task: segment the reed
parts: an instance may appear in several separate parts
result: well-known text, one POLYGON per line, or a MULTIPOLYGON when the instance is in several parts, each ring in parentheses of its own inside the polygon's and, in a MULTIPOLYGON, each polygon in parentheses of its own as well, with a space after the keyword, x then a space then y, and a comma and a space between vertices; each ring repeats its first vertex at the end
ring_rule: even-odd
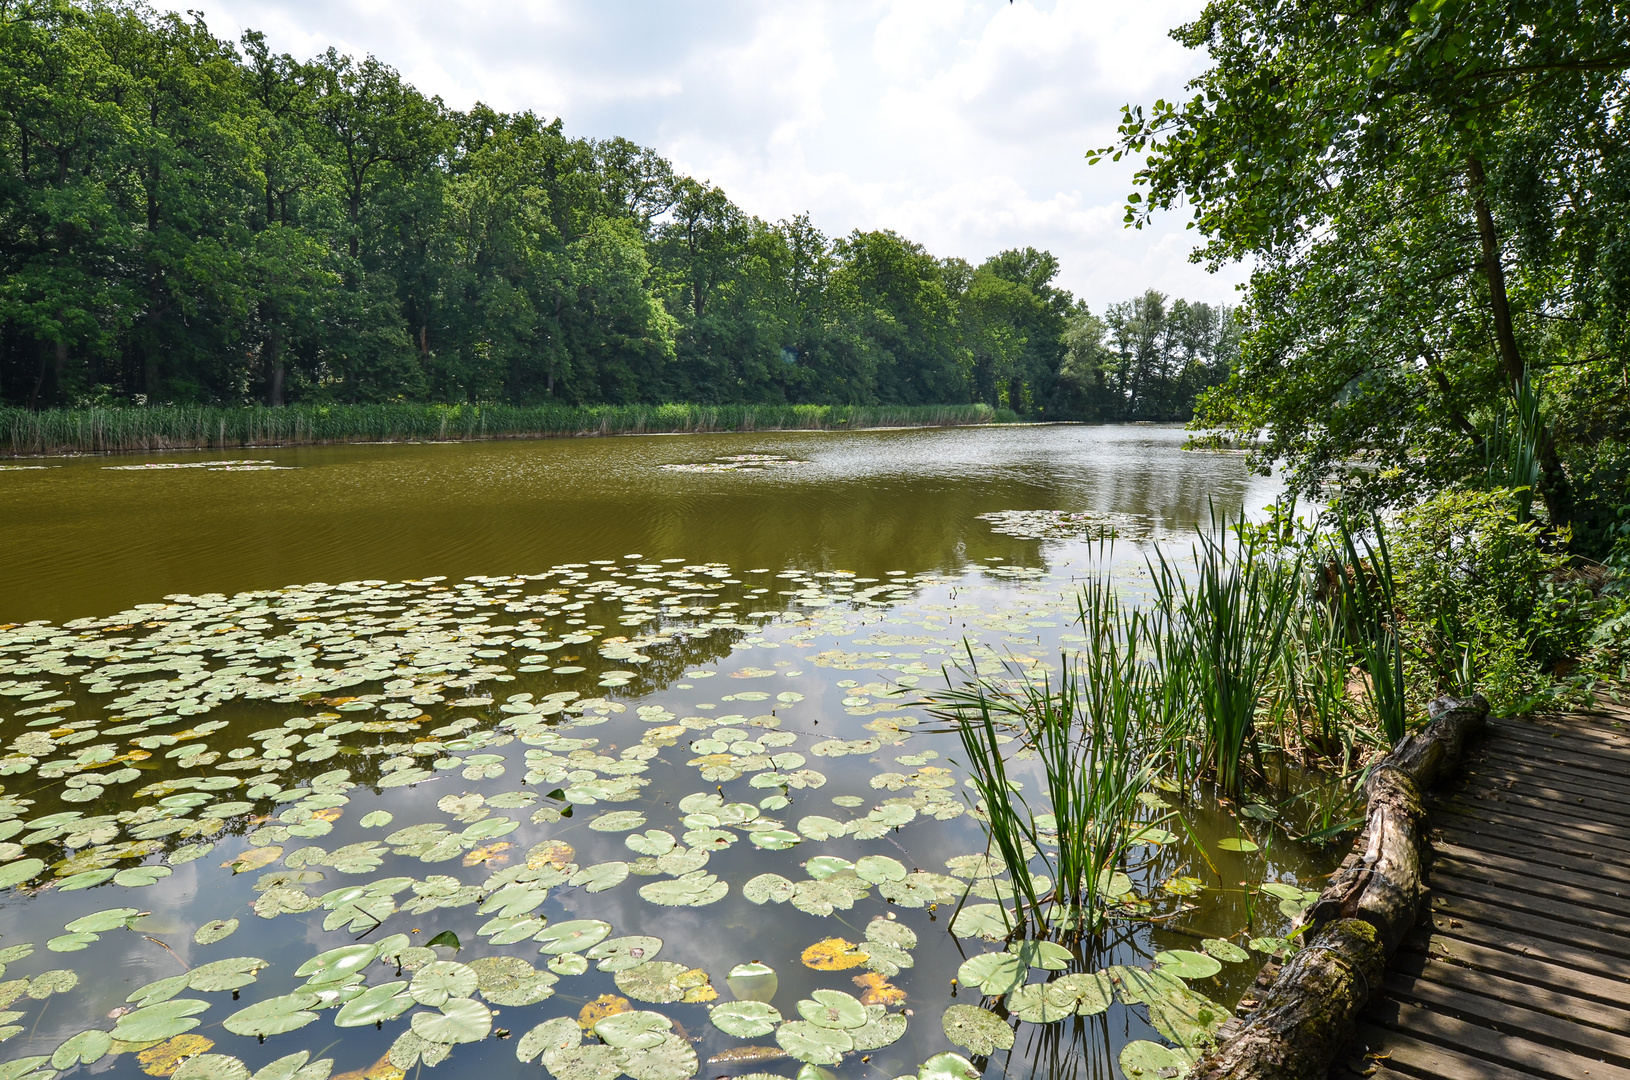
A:
POLYGON ((1394 572, 1381 519, 1374 515, 1368 535, 1357 534, 1345 517, 1337 517, 1336 583, 1351 649, 1364 676, 1365 694, 1389 745, 1395 745, 1404 737, 1406 724, 1406 693, 1403 631, 1399 624, 1394 572))
POLYGON ((42 410, 0 408, 0 453, 12 455, 211 449, 354 442, 431 441, 653 433, 804 430, 958 426, 1016 421, 1014 413, 984 405, 869 406, 819 405, 707 405, 685 404, 585 406, 549 405, 525 406, 499 405, 369 404, 262 407, 168 406, 42 410))

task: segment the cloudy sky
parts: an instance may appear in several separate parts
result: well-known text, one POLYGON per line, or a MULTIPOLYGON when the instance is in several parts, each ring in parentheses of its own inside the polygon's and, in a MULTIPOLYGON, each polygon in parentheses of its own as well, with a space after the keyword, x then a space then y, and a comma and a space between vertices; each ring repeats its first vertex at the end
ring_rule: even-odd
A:
POLYGON ((1061 282, 1097 309, 1149 287, 1198 300, 1231 303, 1242 272, 1210 274, 1186 261, 1193 239, 1182 212, 1169 213, 1154 229, 1127 231, 1121 221, 1131 166, 1086 165, 1084 151, 1110 142, 1121 104, 1177 94, 1204 60, 1175 46, 1165 31, 1195 15, 1200 0, 1017 0, 507 0, 171 0, 176 9, 201 7, 217 36, 234 38, 245 28, 263 29, 278 49, 306 58, 331 45, 357 55, 372 53, 457 109, 475 102, 563 117, 568 133, 598 137, 621 135, 658 149, 682 171, 720 185, 747 211, 772 221, 806 211, 829 236, 860 229, 894 228, 936 253, 977 261, 1002 248, 1029 245, 1050 249, 1062 260, 1061 282))

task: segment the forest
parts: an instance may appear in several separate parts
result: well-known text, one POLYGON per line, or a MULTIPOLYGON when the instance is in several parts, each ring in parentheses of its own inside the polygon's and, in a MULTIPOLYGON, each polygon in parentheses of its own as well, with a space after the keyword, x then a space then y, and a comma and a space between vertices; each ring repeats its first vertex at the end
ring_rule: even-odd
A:
POLYGON ((305 61, 277 53, 253 30, 234 43, 213 36, 200 14, 159 13, 140 4, 27 0, 0 9, 0 405, 32 409, 127 405, 429 402, 587 405, 644 403, 905 405, 979 403, 1047 419, 1188 419, 1197 392, 1224 380, 1236 345, 1231 309, 1146 294, 1095 314, 1057 285, 1058 259, 1034 248, 1003 251, 973 266, 883 229, 828 237, 805 215, 770 223, 746 213, 715 185, 679 173, 658 152, 623 139, 569 137, 563 121, 476 105, 462 112, 418 91, 383 61, 328 52, 305 61))

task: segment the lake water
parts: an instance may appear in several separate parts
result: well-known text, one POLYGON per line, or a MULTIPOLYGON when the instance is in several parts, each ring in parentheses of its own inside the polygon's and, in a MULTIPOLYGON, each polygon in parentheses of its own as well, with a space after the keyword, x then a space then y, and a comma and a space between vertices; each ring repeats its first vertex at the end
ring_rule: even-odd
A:
MULTIPOLYGON (((1287 930, 1277 895, 1313 886, 1332 860, 1210 799, 1167 795, 1184 821, 1164 843, 1138 848, 1126 904, 1102 942, 1022 975, 1037 987, 1005 998, 953 983, 967 959, 1005 947, 991 913, 1006 884, 973 858, 985 849, 954 736, 919 701, 970 648, 983 671, 1053 672, 1070 640, 1078 579, 1111 568, 1134 596, 1150 542, 1173 544, 1217 510, 1260 509, 1278 490, 1235 456, 1183 452, 1180 429, 1140 426, 687 436, 279 449, 13 462, 0 471, 0 963, 0 1080, 68 1068, 126 1076, 388 1079, 423 1069, 539 1076, 538 1051, 557 1080, 665 1080, 750 1074, 895 1078, 945 1050, 969 1056, 985 1075, 1110 1074, 1122 1045, 1172 1032, 1132 991, 1063 1019, 1041 983, 1191 957, 1193 991, 1230 1006, 1255 976, 1260 950, 1209 971, 1200 943, 1222 954, 1287 930), (948 1006, 981 1006, 1014 1033, 1013 1046, 978 1055, 943 1026, 948 1006), (1121 536, 1110 555, 1086 536, 1107 526, 1121 536), (638 1013, 583 1036, 602 1011, 638 1013), (461 948, 426 946, 448 932, 461 948)), ((1024 792, 1038 788, 1033 762, 1014 761, 1024 792)))

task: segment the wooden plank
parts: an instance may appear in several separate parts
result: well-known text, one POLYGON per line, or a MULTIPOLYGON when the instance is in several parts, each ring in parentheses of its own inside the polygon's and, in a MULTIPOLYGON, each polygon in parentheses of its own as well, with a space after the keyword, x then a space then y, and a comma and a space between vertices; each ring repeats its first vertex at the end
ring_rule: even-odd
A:
POLYGON ((1512 874, 1565 885, 1570 883, 1579 888, 1600 890, 1620 897, 1630 892, 1630 868, 1582 860, 1562 855, 1554 855, 1541 859, 1537 852, 1530 856, 1525 848, 1521 855, 1483 850, 1487 844, 1473 845, 1469 836, 1463 844, 1445 837, 1435 845, 1439 852, 1504 870, 1512 874))
POLYGON ((1492 736, 1531 734, 1549 737, 1554 733, 1559 737, 1590 743, 1608 749, 1630 751, 1630 735, 1607 724, 1570 722, 1570 717, 1555 717, 1528 721, 1490 718, 1485 730, 1492 736))
MULTIPOLYGON (((1630 985, 1623 980, 1589 972, 1443 934, 1421 932, 1407 941, 1404 948, 1421 955, 1432 955, 1436 963, 1455 964, 1489 972, 1581 999, 1618 1007, 1630 998, 1630 985)), ((1446 918, 1441 920, 1446 931, 1452 921, 1446 918)))
POLYGON ((1466 918, 1527 931, 1534 935, 1579 944, 1630 958, 1630 918, 1497 887, 1435 872, 1432 879, 1432 910, 1442 912, 1452 918, 1466 918))
POLYGON ((1602 888, 1622 892, 1630 889, 1630 867, 1614 859, 1602 859, 1569 854, 1543 842, 1517 835, 1463 831, 1451 831, 1446 829, 1434 843, 1438 850, 1445 851, 1458 847, 1527 862, 1533 875, 1538 880, 1574 881, 1577 874, 1580 886, 1591 887, 1586 877, 1602 879, 1602 888))
MULTIPOLYGON (((1582 767, 1573 760, 1552 760, 1540 755, 1529 756, 1488 754, 1476 760, 1466 774, 1470 782, 1480 781, 1507 784, 1514 782, 1535 782, 1600 798, 1606 801, 1626 802, 1623 784, 1626 776, 1582 767)), ((1630 773, 1630 762, 1624 772, 1630 773)))
POLYGON ((1467 783, 1465 790, 1474 794, 1480 791, 1496 794, 1507 794, 1517 790, 1527 797, 1543 799, 1553 804, 1563 804, 1574 809, 1584 808, 1604 816, 1623 816, 1630 813, 1630 804, 1598 796, 1589 792, 1571 789, 1536 778, 1523 778, 1514 784, 1478 783, 1467 783))
MULTIPOLYGON (((1604 824, 1603 816, 1581 807, 1557 803, 1524 793, 1520 788, 1500 792, 1474 791, 1463 791, 1456 796, 1466 806, 1475 810, 1476 806, 1485 805, 1500 807, 1511 813, 1537 813, 1554 819, 1613 828, 1604 824)), ((1623 830, 1613 829, 1615 835, 1626 835, 1623 830)))
POLYGON ((1570 853, 1592 853, 1600 851, 1615 851, 1623 853, 1624 861, 1630 861, 1630 836, 1618 837, 1585 824, 1535 816, 1519 817, 1485 805, 1473 807, 1459 802, 1438 802, 1431 807, 1432 819, 1447 831, 1481 831, 1502 830, 1511 834, 1529 836, 1558 845, 1558 849, 1570 853))
MULTIPOLYGON (((1617 957, 1604 956, 1587 949, 1519 934, 1502 927, 1489 927, 1474 921, 1459 920, 1433 915, 1431 924, 1438 938, 1456 939, 1507 953, 1512 956, 1529 958, 1572 971, 1593 975, 1616 983, 1616 996, 1610 999, 1616 1001, 1630 999, 1630 979, 1626 978, 1626 965, 1617 957)), ((1437 946, 1439 952, 1454 957, 1457 951, 1447 940, 1437 946)))
POLYGON ((1386 993, 1401 1000, 1420 1002, 1432 1010, 1558 1049, 1592 1057, 1630 1070, 1630 1038, 1510 1003, 1489 995, 1469 992, 1448 984, 1396 974, 1387 977, 1386 993))
POLYGON ((1476 1058, 1367 1023, 1361 1023, 1355 1041, 1358 1052, 1386 1056, 1376 1061, 1377 1071, 1370 1080, 1383 1080, 1388 1074, 1425 1080, 1533 1080, 1534 1073, 1476 1058))
POLYGON ((1452 1049, 1469 1057, 1479 1058, 1516 1070, 1526 1070, 1550 1080, 1630 1080, 1630 1070, 1454 1018, 1432 1010, 1404 1004, 1385 996, 1368 1011, 1367 1018, 1376 1025, 1452 1049))
POLYGON ((1457 988, 1464 992, 1477 994, 1615 1032, 1630 1031, 1630 1010, 1536 986, 1530 983, 1452 963, 1432 960, 1423 954, 1407 951, 1398 954, 1391 970, 1402 976, 1433 981, 1457 988))
POLYGON ((1537 752, 1555 752, 1561 747, 1569 754, 1600 763, 1602 768, 1610 768, 1620 765, 1625 761, 1627 754, 1619 748, 1596 744, 1560 733, 1554 734, 1501 725, 1490 730, 1490 737, 1473 752, 1474 758, 1480 752, 1503 742, 1508 745, 1528 747, 1537 752))

